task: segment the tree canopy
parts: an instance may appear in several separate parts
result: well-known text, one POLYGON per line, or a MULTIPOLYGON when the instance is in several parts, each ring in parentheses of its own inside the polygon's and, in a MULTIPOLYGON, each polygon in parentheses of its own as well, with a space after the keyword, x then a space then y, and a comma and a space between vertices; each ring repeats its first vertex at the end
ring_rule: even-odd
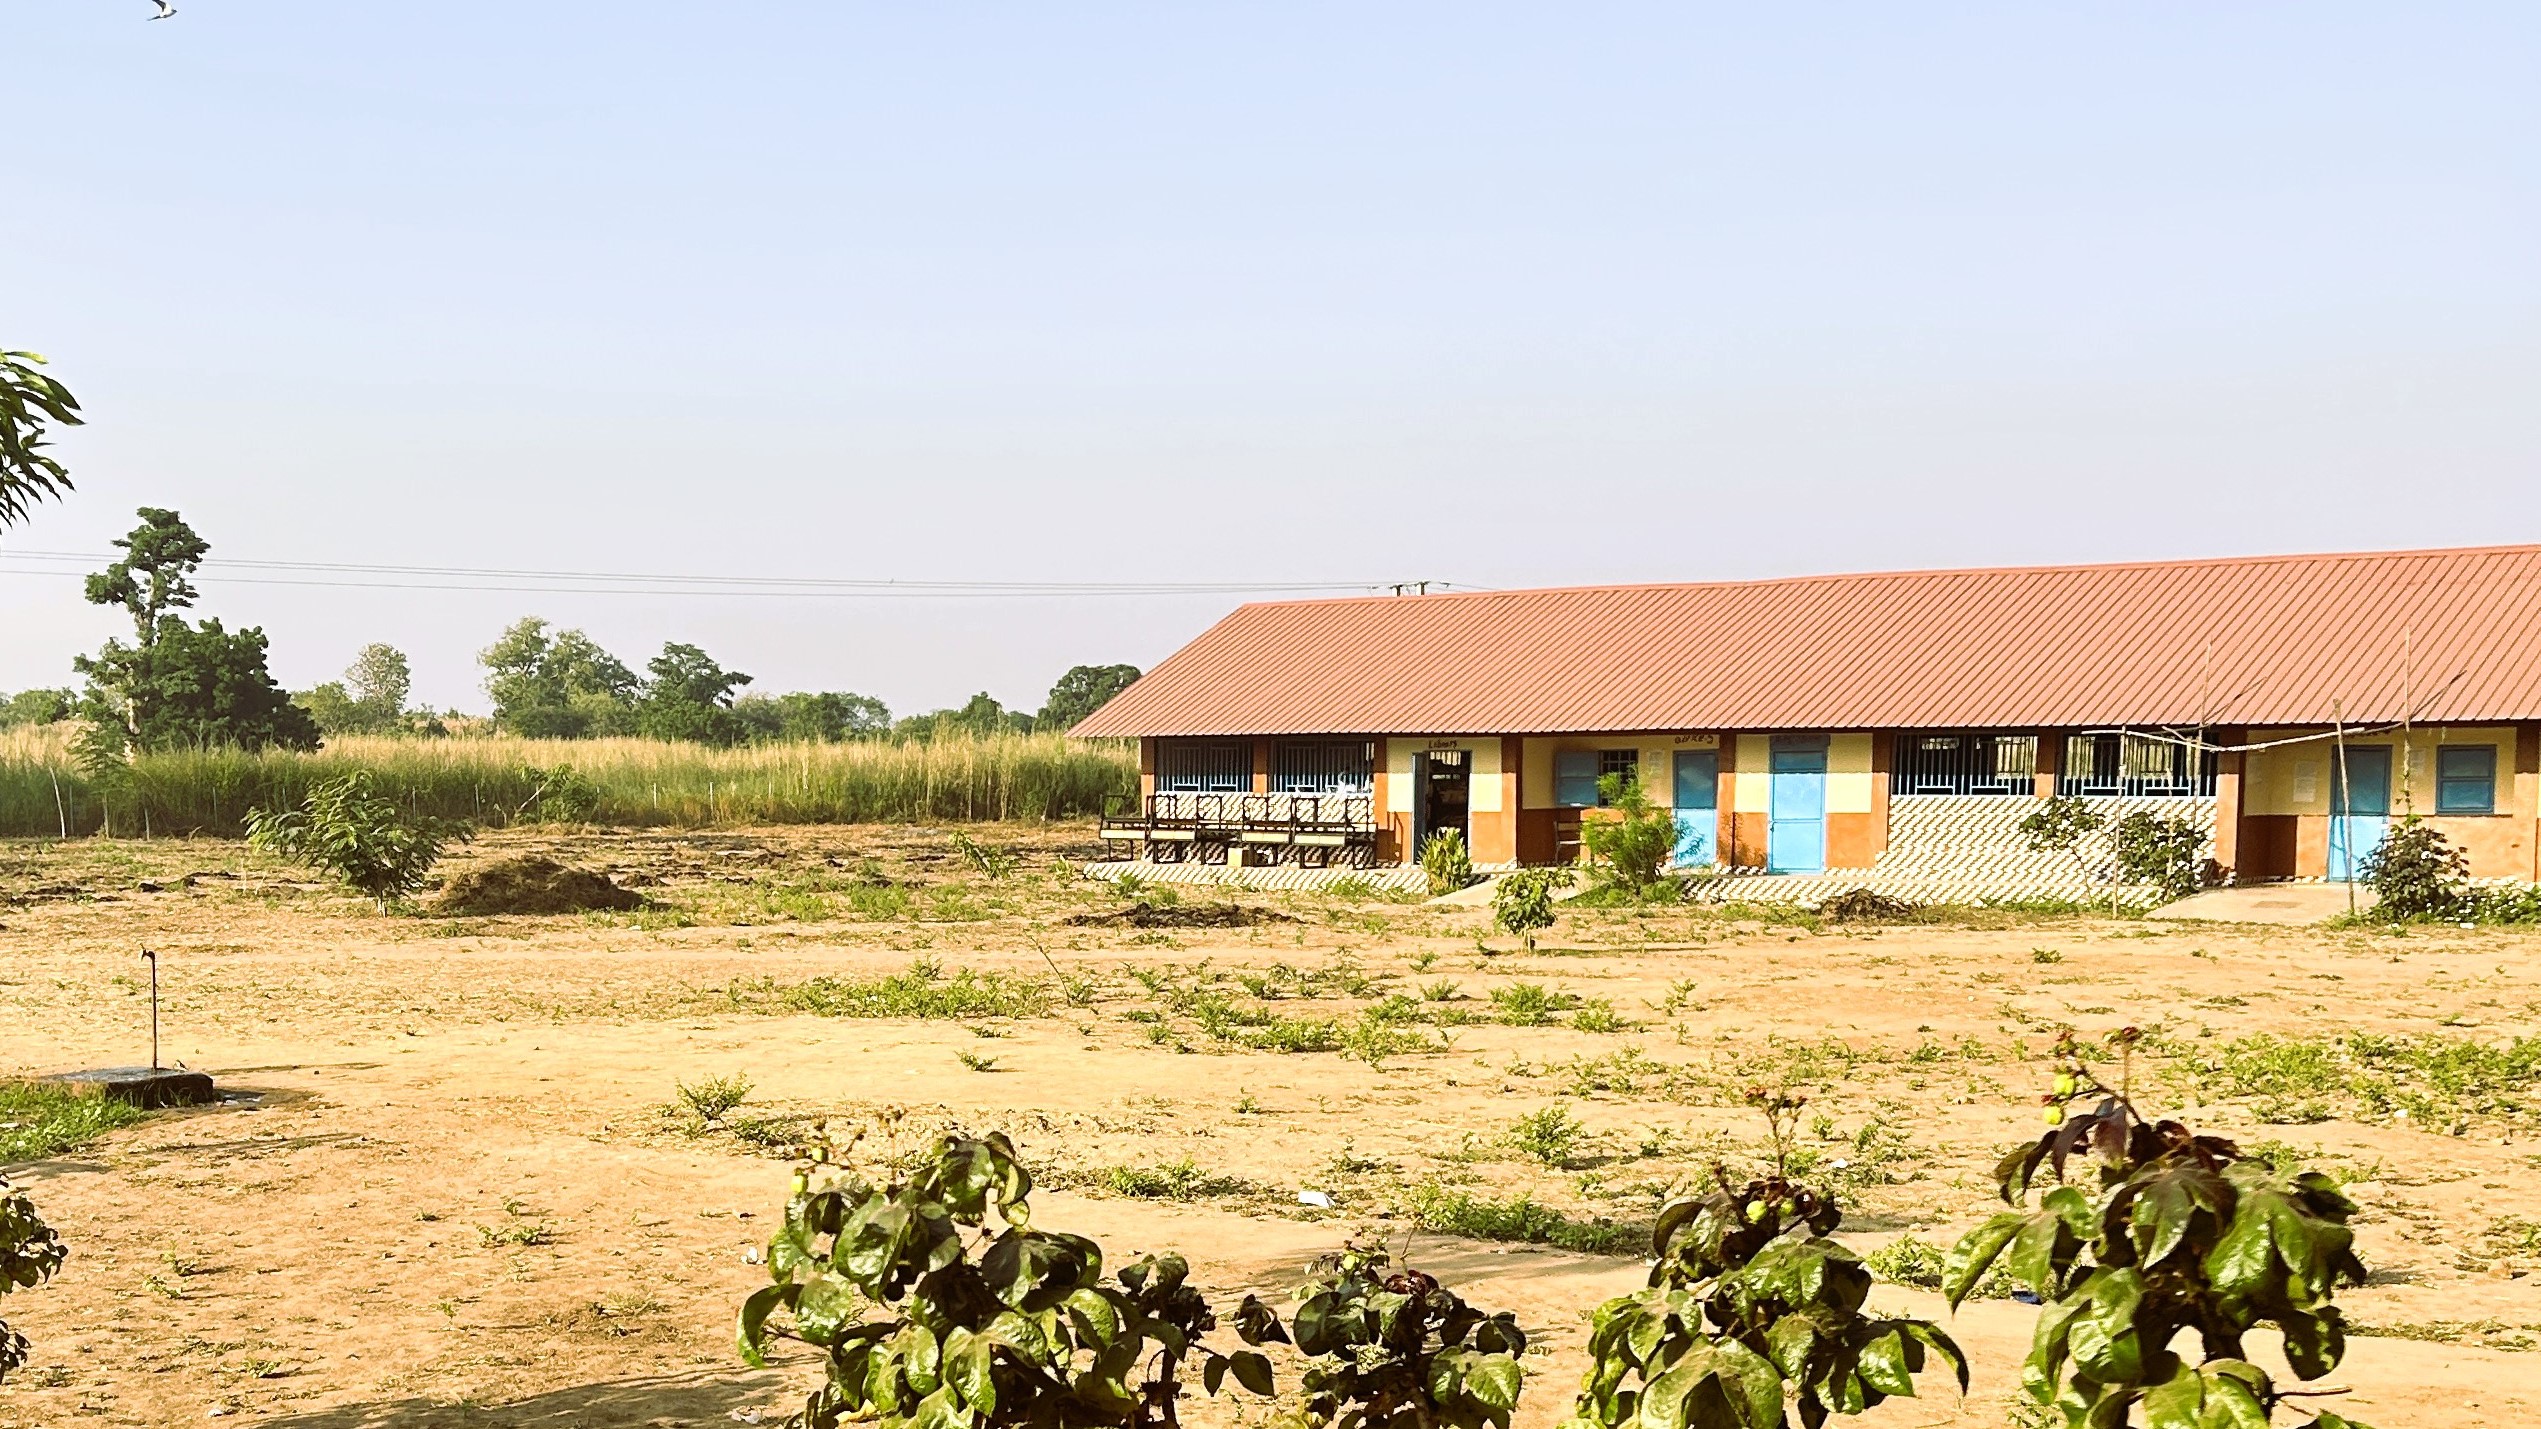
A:
POLYGON ((46 359, 32 352, 0 350, 0 531, 26 520, 32 505, 72 489, 65 465, 46 452, 50 428, 82 425, 78 401, 65 385, 41 371, 46 359))
POLYGON ((1041 711, 1034 722, 1035 728, 1062 733, 1086 718, 1138 679, 1142 671, 1129 664, 1077 665, 1068 670, 1051 689, 1041 711))

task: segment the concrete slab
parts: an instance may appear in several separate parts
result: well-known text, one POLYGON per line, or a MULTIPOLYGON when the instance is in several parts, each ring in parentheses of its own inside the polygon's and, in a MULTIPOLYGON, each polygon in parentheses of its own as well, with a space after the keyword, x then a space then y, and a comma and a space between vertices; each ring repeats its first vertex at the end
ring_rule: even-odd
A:
POLYGON ((2253 924, 2304 925, 2321 922, 2348 912, 2370 910, 2376 899, 2370 888, 2356 887, 2351 890, 2348 884, 2275 884, 2207 890, 2151 911, 2145 916, 2157 920, 2193 920, 2253 924))
POLYGON ((113 1100, 122 1101, 145 1109, 210 1103, 216 1097, 213 1081, 207 1074, 180 1069, 140 1067, 118 1067, 66 1073, 47 1078, 83 1092, 93 1092, 113 1100))

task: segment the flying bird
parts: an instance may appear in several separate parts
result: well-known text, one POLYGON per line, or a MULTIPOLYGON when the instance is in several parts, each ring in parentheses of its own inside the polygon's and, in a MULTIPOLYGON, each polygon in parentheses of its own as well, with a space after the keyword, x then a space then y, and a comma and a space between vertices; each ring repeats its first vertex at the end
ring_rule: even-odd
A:
POLYGON ((152 21, 162 20, 171 17, 177 13, 175 6, 168 0, 151 0, 157 6, 157 13, 147 18, 152 21))

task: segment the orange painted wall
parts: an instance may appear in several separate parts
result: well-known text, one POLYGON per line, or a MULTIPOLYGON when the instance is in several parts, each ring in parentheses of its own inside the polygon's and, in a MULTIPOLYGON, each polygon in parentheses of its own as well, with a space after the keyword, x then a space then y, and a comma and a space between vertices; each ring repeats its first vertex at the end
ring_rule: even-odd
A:
POLYGON ((1150 737, 1141 739, 1139 751, 1140 791, 1143 809, 1147 800, 1152 799, 1156 789, 1159 740, 1150 737))
POLYGON ((1731 865, 1736 867, 1762 868, 1766 862, 1769 815, 1760 813, 1729 813, 1724 815, 1730 826, 1731 865))
MULTIPOLYGON (((1830 869, 1866 869, 1871 867, 1885 843, 1885 813, 1831 813, 1825 815, 1826 861, 1830 869)), ((1765 820, 1765 815, 1748 815, 1752 819, 1765 820)))

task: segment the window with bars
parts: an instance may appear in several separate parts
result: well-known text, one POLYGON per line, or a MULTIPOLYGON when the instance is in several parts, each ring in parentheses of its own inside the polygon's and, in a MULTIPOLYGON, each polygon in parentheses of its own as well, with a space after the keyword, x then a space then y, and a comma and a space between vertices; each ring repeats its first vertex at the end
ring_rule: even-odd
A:
POLYGON ((2184 732, 2165 731, 2153 734, 2106 732, 2069 736, 2058 792, 2067 795, 2119 795, 2145 797, 2210 797, 2216 794, 2219 758, 2215 750, 2193 750, 2184 732))
POLYGON ((1282 742, 1274 756, 1272 791, 1290 793, 1366 793, 1372 789, 1374 745, 1367 741, 1282 742))
POLYGON ((1252 748, 1248 741, 1168 741, 1159 745, 1157 760, 1157 790, 1165 792, 1244 792, 1252 789, 1252 748))
POLYGON ((2038 739, 2034 734, 1970 731, 1899 733, 1892 747, 1891 795, 1941 794, 2029 795, 2033 793, 2038 739))
POLYGON ((1639 778, 1639 750, 1632 748, 1604 749, 1598 751, 1597 771, 1599 784, 1599 795, 1596 801, 1601 806, 1607 803, 1604 793, 1604 781, 1610 777, 1618 777, 1626 786, 1638 784, 1639 778))

